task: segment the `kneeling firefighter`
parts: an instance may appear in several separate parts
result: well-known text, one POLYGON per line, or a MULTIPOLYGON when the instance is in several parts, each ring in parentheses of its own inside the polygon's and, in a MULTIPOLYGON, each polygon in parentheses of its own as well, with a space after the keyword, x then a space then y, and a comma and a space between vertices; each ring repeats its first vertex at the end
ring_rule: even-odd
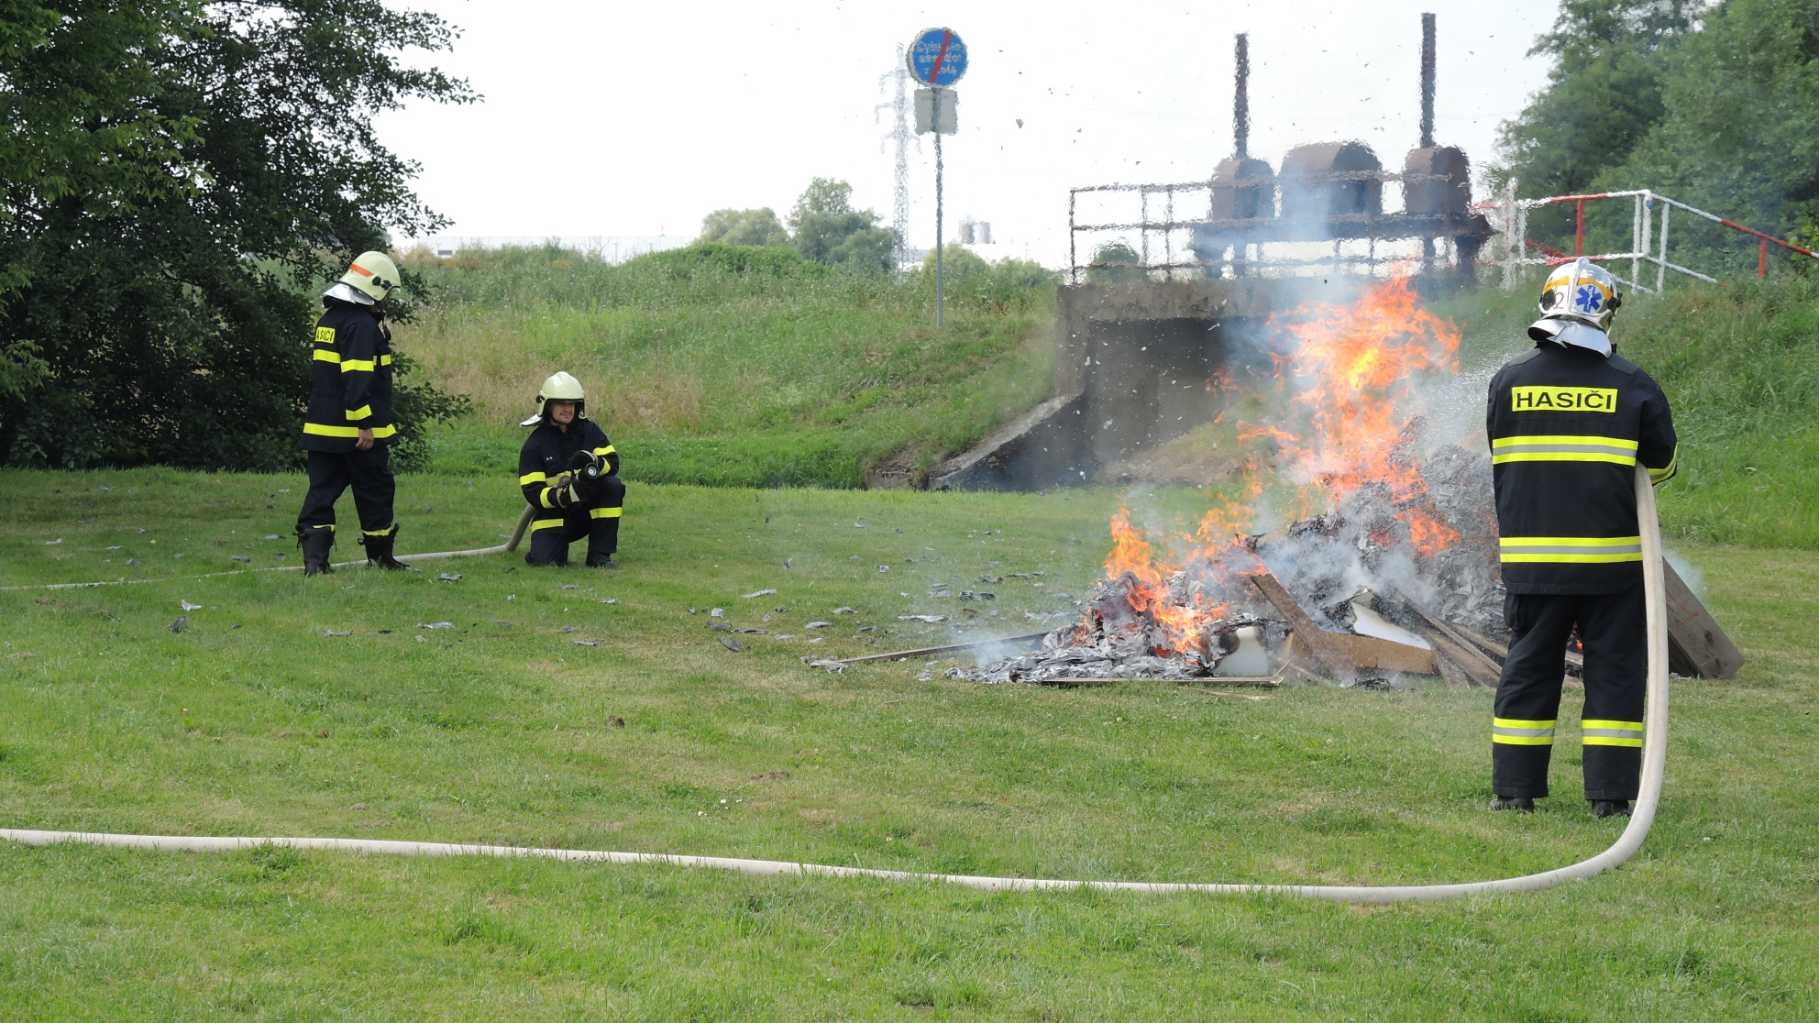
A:
POLYGON ((393 355, 389 330, 384 323, 385 301, 400 282, 395 263, 382 252, 368 251, 355 258, 346 273, 321 296, 325 311, 316 326, 312 345, 311 382, 301 442, 307 453, 308 489, 296 523, 298 542, 303 551, 305 576, 330 572, 330 551, 335 541, 335 502, 351 486, 369 567, 401 571, 410 567, 392 557, 398 527, 393 514, 395 483, 387 452, 396 434, 392 404, 393 355))
POLYGON ((1634 487, 1636 465, 1643 465, 1658 486, 1677 470, 1677 441, 1667 397, 1644 370, 1615 354, 1608 332, 1620 300, 1616 278, 1601 267, 1580 258, 1552 271, 1539 298, 1542 317, 1527 330, 1536 347, 1503 367, 1491 381, 1487 416, 1510 647, 1495 697, 1492 737, 1493 810, 1533 811, 1535 798, 1548 795, 1547 776, 1563 682, 1565 649, 1576 625, 1583 641, 1585 695, 1582 719, 1584 793, 1595 816, 1628 815, 1639 786, 1647 657, 1641 541, 1634 487))
POLYGON ((521 448, 518 483, 535 516, 530 523, 530 547, 525 560, 530 565, 567 565, 569 544, 585 535, 588 540, 587 566, 613 568, 626 487, 618 477, 620 457, 598 423, 586 417, 584 391, 578 379, 561 370, 546 378, 537 394, 538 413, 520 424, 534 429, 521 448))

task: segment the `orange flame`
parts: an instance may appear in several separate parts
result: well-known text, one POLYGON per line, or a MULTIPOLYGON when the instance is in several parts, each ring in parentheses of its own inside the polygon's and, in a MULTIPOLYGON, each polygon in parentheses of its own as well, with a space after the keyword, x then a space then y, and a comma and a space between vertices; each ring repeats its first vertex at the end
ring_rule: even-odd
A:
MULTIPOLYGON (((1435 371, 1457 373, 1458 332, 1451 324, 1420 308, 1408 278, 1399 278, 1374 286, 1349 307, 1315 304, 1270 322, 1294 338, 1293 354, 1272 353, 1281 421, 1240 425, 1239 439, 1273 441, 1278 459, 1303 485, 1290 503, 1303 517, 1333 508, 1366 484, 1383 483, 1416 551, 1427 556, 1456 543, 1461 535, 1438 516, 1408 449, 1418 374, 1435 371)), ((1126 508, 1111 519, 1113 547, 1106 561, 1106 577, 1125 581, 1130 607, 1161 626, 1174 652, 1197 647, 1203 625, 1225 615, 1228 606, 1192 586, 1185 604, 1171 595, 1170 579, 1190 565, 1198 579, 1218 581, 1264 571, 1241 537, 1255 524, 1255 501, 1263 492, 1262 476, 1250 466, 1240 498, 1223 501, 1205 514, 1194 533, 1173 546, 1187 548, 1180 561, 1159 561, 1153 543, 1132 525, 1126 508)), ((1209 394, 1230 391, 1233 378, 1223 369, 1207 382, 1209 394)))

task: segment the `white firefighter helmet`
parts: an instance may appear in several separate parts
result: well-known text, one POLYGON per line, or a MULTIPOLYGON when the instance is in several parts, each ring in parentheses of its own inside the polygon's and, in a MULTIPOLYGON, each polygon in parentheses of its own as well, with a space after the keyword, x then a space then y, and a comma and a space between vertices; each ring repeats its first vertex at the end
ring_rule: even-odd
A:
POLYGON ((1582 257, 1553 269, 1545 283, 1538 303, 1543 317, 1530 326, 1528 332, 1532 339, 1588 349, 1609 357, 1613 349, 1607 333, 1622 299, 1617 280, 1609 271, 1582 257))
POLYGON ((397 267, 390 257, 379 251, 366 251, 355 258, 339 281, 356 289, 376 302, 384 300, 391 290, 399 286, 400 280, 397 267))
POLYGON ((575 403, 577 418, 584 418, 585 406, 585 392, 579 380, 565 371, 558 371, 545 379, 537 395, 537 413, 520 424, 526 426, 536 425, 547 416, 549 401, 569 401, 575 403))

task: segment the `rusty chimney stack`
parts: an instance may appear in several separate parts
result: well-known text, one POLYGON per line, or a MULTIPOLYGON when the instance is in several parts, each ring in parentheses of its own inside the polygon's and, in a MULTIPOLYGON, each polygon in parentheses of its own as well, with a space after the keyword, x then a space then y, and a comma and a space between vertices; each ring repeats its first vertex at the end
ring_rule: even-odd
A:
POLYGON ((1240 161, 1248 159, 1248 137, 1249 121, 1247 85, 1249 68, 1248 61, 1248 43, 1247 34, 1241 33, 1235 36, 1234 138, 1235 142, 1234 157, 1240 161))
POLYGON ((1436 44, 1436 19, 1434 13, 1423 13, 1421 17, 1422 28, 1420 148, 1430 148, 1434 146, 1434 111, 1436 44))

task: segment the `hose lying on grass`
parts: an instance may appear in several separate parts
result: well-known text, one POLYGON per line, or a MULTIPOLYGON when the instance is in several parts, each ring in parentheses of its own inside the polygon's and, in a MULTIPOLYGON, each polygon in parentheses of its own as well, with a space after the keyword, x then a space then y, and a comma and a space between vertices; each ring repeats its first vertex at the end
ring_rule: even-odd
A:
MULTIPOLYGON (((1595 875, 1624 863, 1639 849, 1651 827, 1658 804, 1664 773, 1668 718, 1667 633, 1659 522, 1647 470, 1638 466, 1636 492, 1643 555, 1648 653, 1644 750, 1639 795, 1626 828, 1611 846, 1586 860, 1544 872, 1503 879, 1460 883, 1392 886, 1231 883, 1167 883, 1103 880, 1076 880, 941 874, 726 857, 337 838, 281 837, 180 837, 0 828, 0 837, 31 845, 50 845, 62 842, 171 851, 222 852, 266 846, 350 851, 386 855, 529 857, 568 861, 716 868, 756 876, 797 875, 871 878, 896 881, 944 882, 978 889, 1019 891, 1092 889, 1129 892, 1287 895, 1355 903, 1430 901, 1487 893, 1537 891, 1595 875)), ((422 559, 450 555, 417 555, 422 559)))

